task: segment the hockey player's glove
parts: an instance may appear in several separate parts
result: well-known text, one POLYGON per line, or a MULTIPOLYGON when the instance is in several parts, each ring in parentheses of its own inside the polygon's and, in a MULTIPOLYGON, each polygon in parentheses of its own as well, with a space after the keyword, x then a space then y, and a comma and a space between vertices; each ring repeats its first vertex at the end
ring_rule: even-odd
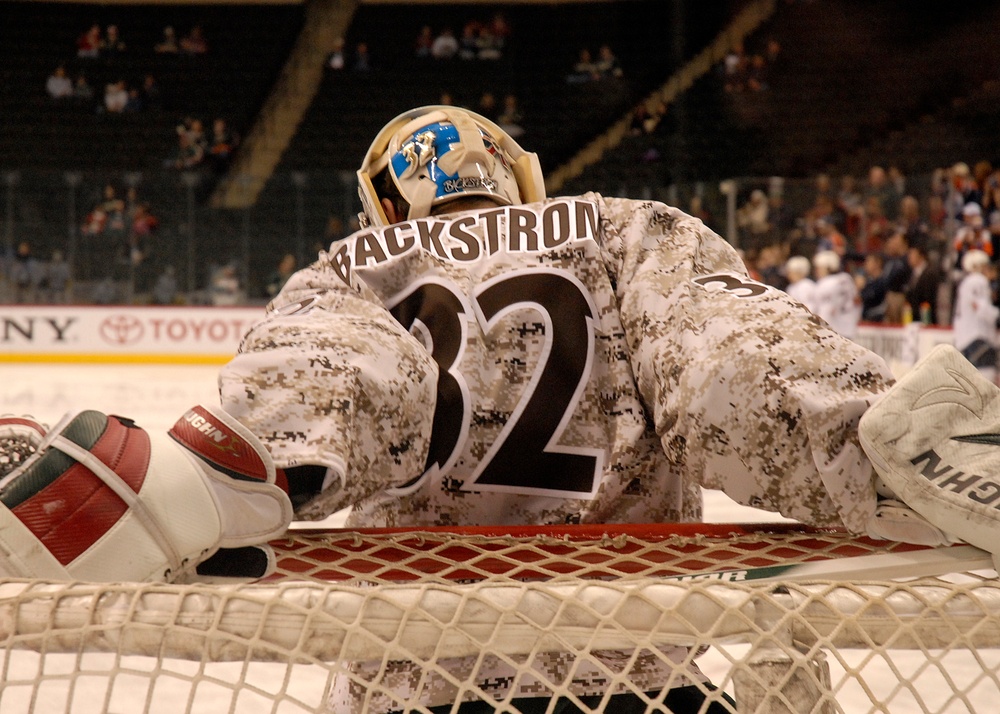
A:
POLYGON ((275 470, 268 452, 245 427, 221 410, 199 406, 188 411, 166 434, 149 432, 125 418, 90 410, 68 414, 48 434, 36 424, 20 424, 8 418, 0 419, 0 438, 7 431, 26 439, 34 432, 41 436, 34 454, 0 481, 0 577, 13 577, 99 581, 160 581, 192 578, 196 567, 223 549, 233 550, 215 558, 226 561, 225 572, 206 566, 211 574, 255 578, 272 571, 275 558, 265 542, 284 533, 292 518, 292 507, 285 492, 275 484, 275 470))

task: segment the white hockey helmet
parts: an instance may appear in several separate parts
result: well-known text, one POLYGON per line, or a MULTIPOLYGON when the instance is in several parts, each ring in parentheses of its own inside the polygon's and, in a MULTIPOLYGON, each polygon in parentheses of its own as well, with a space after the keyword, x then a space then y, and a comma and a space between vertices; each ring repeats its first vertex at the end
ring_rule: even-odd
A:
POLYGON ((964 254, 961 261, 961 267, 964 272, 969 273, 982 270, 991 263, 991 258, 985 251, 977 249, 971 249, 964 254))
POLYGON ((504 206, 545 199, 544 181, 537 155, 526 151, 495 123, 469 110, 452 106, 432 105, 409 110, 389 122, 376 137, 369 149, 357 174, 363 211, 360 217, 362 225, 384 226, 389 223, 380 201, 383 196, 375 186, 383 181, 382 173, 386 171, 402 198, 409 204, 408 219, 427 217, 435 206, 464 196, 487 196, 504 206))
POLYGON ((829 274, 839 272, 841 265, 840 257, 836 252, 829 250, 817 252, 813 258, 813 266, 817 269, 829 274))

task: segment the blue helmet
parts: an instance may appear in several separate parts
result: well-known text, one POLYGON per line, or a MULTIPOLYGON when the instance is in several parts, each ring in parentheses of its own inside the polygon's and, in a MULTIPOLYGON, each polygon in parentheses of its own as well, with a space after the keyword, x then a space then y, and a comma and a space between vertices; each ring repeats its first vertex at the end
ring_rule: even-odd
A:
POLYGON ((539 200, 545 197, 544 184, 537 156, 524 150, 496 124, 473 112, 452 106, 428 106, 406 112, 387 124, 373 142, 358 173, 360 194, 364 208, 362 224, 383 225, 388 223, 372 178, 387 170, 399 193, 410 205, 407 219, 425 217, 439 204, 464 196, 487 196, 502 206, 539 200))

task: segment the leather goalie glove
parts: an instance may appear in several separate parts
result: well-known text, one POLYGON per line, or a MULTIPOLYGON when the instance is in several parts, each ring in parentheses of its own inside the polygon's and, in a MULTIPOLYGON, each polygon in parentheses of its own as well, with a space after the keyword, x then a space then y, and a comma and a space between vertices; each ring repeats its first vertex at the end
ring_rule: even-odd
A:
POLYGON ((256 578, 268 574, 274 568, 274 556, 266 542, 285 533, 293 514, 287 494, 275 484, 275 469, 269 453, 251 432, 220 409, 197 406, 185 413, 167 433, 153 433, 125 418, 94 411, 71 412, 49 431, 8 418, 0 418, 0 436, 9 431, 24 439, 39 435, 32 455, 0 481, 0 577, 110 581, 171 581, 193 577, 197 565, 207 560, 223 564, 209 574, 256 578))

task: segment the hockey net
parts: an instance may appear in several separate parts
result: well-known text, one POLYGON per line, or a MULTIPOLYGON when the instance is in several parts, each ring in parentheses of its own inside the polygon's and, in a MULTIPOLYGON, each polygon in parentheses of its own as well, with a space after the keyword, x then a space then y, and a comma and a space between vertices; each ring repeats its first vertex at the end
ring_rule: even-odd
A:
POLYGON ((651 711, 664 711, 661 694, 636 689, 630 672, 647 656, 671 664, 667 686, 686 684, 693 665, 736 701, 735 707, 711 691, 707 700, 734 712, 994 712, 1000 693, 1000 590, 992 569, 904 579, 754 580, 755 575, 793 564, 918 551, 917 547, 850 537, 840 531, 774 524, 428 530, 297 531, 277 543, 279 573, 253 584, 101 584, 15 580, 0 582, 0 712, 170 712, 348 712, 330 696, 350 683, 360 712, 422 711, 421 687, 445 687, 454 701, 486 700, 501 712, 516 712, 483 679, 488 662, 507 665, 517 681, 532 681, 539 697, 566 697, 582 711, 614 711, 607 699, 582 698, 578 685, 585 676, 601 678, 609 692, 636 692, 651 711), (418 674, 407 688, 394 687, 385 671, 401 665, 418 674), (470 657, 463 671, 447 663, 455 657, 470 657), (610 650, 625 652, 617 659, 600 656, 610 650))

